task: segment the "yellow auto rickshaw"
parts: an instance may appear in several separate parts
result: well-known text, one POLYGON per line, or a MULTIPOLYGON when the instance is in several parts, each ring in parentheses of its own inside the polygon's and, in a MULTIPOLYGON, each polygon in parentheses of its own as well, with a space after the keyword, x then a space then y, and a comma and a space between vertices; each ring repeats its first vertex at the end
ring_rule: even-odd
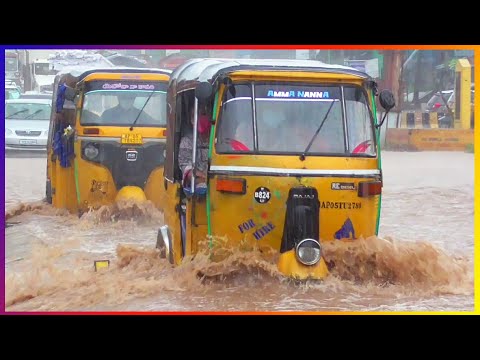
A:
POLYGON ((81 213, 91 208, 96 209, 103 205, 109 205, 121 199, 150 200, 160 209, 162 201, 163 173, 166 127, 166 92, 171 71, 162 69, 130 68, 92 68, 74 67, 62 71, 55 78, 48 143, 47 176, 46 190, 47 200, 55 207, 81 213))
MULTIPOLYGON (((366 74, 352 68, 305 60, 191 59, 172 73, 168 89, 167 144, 165 166, 165 189, 164 224, 158 231, 157 246, 173 265, 177 265, 204 250, 213 254, 216 247, 229 248, 249 244, 266 254, 272 254, 280 272, 295 279, 322 279, 329 273, 322 251, 324 241, 352 241, 378 234, 382 183, 379 138, 375 101, 377 95, 386 115, 395 105, 393 94, 386 89, 378 95, 376 82, 366 74), (206 115, 209 122, 208 141, 201 133, 201 121, 206 115), (209 152, 206 160, 201 151, 209 152)), ((221 259, 221 250, 212 259, 221 259)))

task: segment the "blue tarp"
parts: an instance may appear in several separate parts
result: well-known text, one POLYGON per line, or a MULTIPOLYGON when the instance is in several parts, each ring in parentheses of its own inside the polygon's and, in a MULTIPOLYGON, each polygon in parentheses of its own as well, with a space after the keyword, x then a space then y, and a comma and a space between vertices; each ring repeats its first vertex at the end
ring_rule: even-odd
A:
POLYGON ((74 155, 74 146, 73 141, 70 140, 71 138, 63 136, 65 127, 61 126, 58 131, 54 134, 53 145, 53 153, 59 157, 61 167, 67 168, 71 166, 70 160, 74 155))
POLYGON ((65 97, 66 85, 64 84, 60 85, 59 85, 56 102, 56 112, 58 113, 62 111, 64 105, 65 99, 65 97))

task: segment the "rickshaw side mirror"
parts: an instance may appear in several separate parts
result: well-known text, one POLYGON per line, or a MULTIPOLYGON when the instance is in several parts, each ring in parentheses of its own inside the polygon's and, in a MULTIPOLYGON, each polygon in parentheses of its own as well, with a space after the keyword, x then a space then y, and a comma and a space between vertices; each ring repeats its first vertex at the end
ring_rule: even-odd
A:
POLYGON ((381 127, 383 124, 385 120, 387 115, 391 109, 395 107, 395 101, 393 93, 389 90, 382 90, 379 95, 379 99, 381 106, 385 109, 385 113, 380 123, 376 125, 377 129, 381 127))
POLYGON ((195 91, 195 95, 197 99, 202 100, 206 100, 212 95, 213 91, 213 86, 208 82, 201 82, 196 86, 195 91))
POLYGON ((388 112, 393 108, 395 107, 395 99, 393 93, 389 90, 382 90, 379 95, 379 100, 382 107, 388 112))

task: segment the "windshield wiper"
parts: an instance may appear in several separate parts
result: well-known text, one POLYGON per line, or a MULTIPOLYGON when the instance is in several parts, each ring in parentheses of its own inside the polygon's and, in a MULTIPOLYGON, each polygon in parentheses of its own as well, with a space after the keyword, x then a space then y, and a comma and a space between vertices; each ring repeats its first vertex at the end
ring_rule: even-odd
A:
POLYGON ((24 118, 25 120, 29 119, 33 116, 43 111, 44 110, 40 109, 38 110, 33 113, 29 115, 24 118))
POLYGON ((5 118, 9 119, 18 114, 23 113, 28 111, 28 109, 22 109, 24 110, 20 110, 12 114, 11 114, 7 117, 5 118))
POLYGON ((324 124, 335 102, 333 99, 332 102, 320 125, 313 136, 306 148, 300 157, 300 160, 305 160, 305 156, 306 154, 309 150, 317 136, 324 124))
POLYGON ((132 124, 131 123, 130 131, 133 131, 133 127, 136 123, 141 115, 143 111, 143 110, 153 94, 154 94, 155 90, 153 90, 150 94, 146 101, 145 102, 143 106, 140 110, 136 118, 132 124))

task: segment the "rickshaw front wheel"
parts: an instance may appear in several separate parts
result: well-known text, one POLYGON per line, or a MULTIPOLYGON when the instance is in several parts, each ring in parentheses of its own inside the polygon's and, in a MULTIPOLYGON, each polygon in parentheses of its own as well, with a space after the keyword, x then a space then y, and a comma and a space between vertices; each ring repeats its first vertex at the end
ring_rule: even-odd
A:
POLYGON ((157 237, 156 248, 160 250, 160 258, 166 258, 166 248, 164 243, 162 234, 160 229, 159 228, 157 235, 157 237))

